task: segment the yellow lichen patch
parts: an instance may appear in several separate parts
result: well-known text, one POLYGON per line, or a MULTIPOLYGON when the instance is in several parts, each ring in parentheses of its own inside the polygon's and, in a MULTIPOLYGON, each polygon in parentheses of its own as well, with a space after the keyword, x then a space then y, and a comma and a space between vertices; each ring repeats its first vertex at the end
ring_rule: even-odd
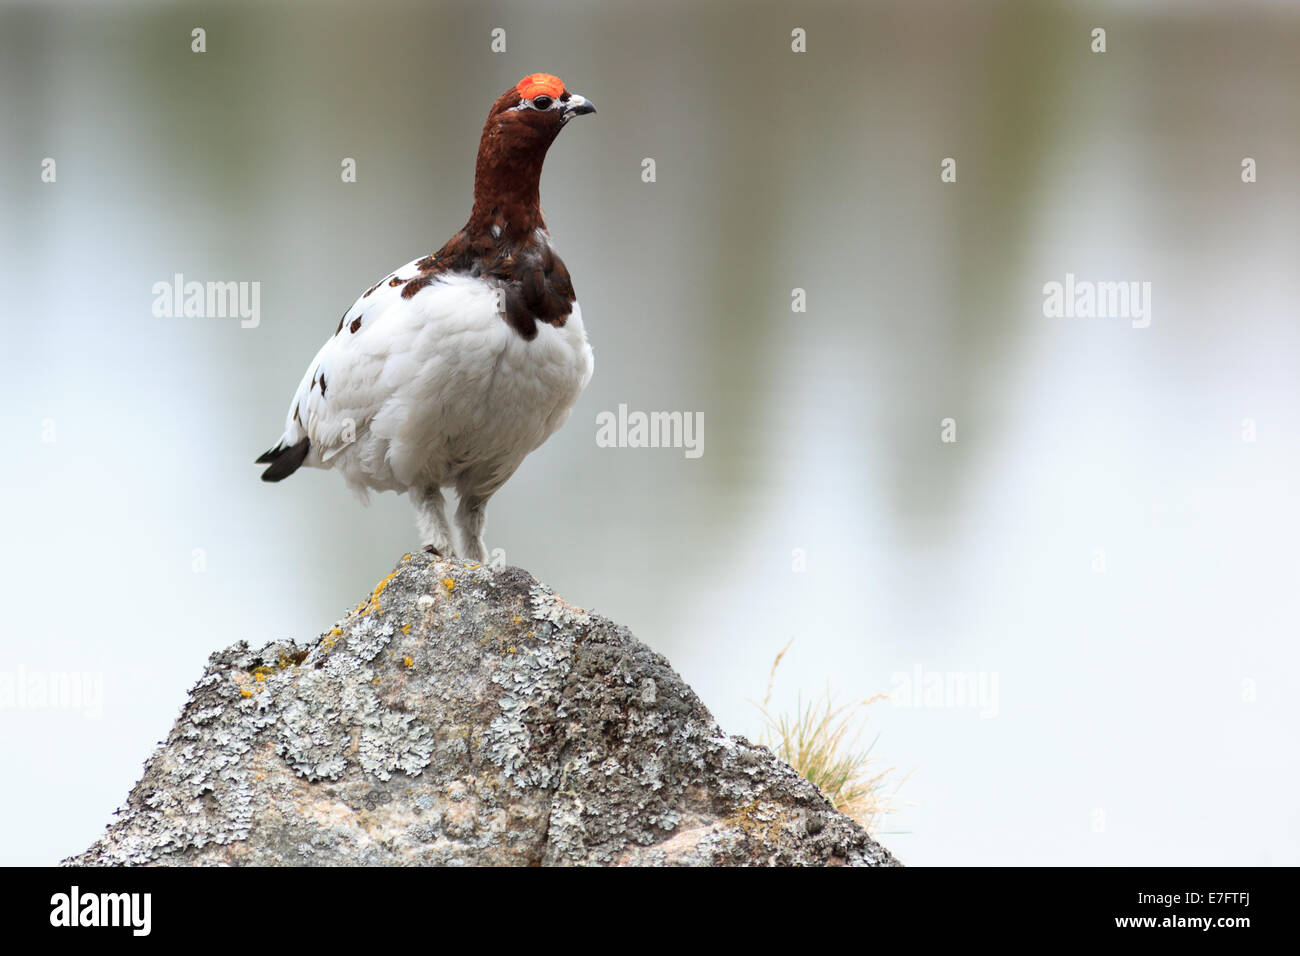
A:
POLYGON ((241 697, 246 698, 250 698, 253 696, 253 692, 246 688, 241 688, 240 693, 241 697))
POLYGON ((455 587, 455 581, 450 576, 441 582, 444 588, 450 593, 455 587))
POLYGON ((373 679, 372 684, 374 685, 378 685, 381 680, 381 676, 377 676, 373 679))
POLYGON ((401 630, 404 635, 409 635, 410 633, 411 626, 409 623, 401 626, 401 630))
POLYGON ((373 591, 369 601, 361 605, 364 609, 359 611, 362 617, 366 616, 373 612, 377 614, 382 613, 381 610, 380 598, 384 591, 394 578, 398 575, 399 571, 395 570, 379 582, 373 591))
POLYGON ((342 629, 335 627, 322 639, 322 644, 327 651, 332 650, 336 643, 338 638, 342 636, 342 629))
POLYGON ((519 616, 515 616, 513 619, 513 623, 517 625, 518 624, 522 623, 522 618, 519 616))
POLYGON ((406 656, 403 661, 404 665, 409 668, 413 666, 414 662, 412 657, 406 656))
POLYGON ((738 828, 748 836, 767 840, 771 840, 778 836, 785 826, 788 814, 785 810, 778 810, 770 804, 765 808, 756 800, 737 808, 723 820, 724 825, 738 828))
POLYGON ((277 667, 282 670, 294 666, 300 665, 307 655, 307 652, 302 652, 292 655, 281 653, 278 658, 277 667))

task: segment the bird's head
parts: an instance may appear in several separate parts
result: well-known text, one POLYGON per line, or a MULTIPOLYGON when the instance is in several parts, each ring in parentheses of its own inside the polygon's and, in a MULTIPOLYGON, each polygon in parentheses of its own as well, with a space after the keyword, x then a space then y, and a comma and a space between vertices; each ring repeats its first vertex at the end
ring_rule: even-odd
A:
POLYGON ((483 132, 481 151, 498 154, 498 158, 507 162, 514 160, 525 161, 530 157, 543 156, 562 128, 575 116, 596 112, 594 105, 580 94, 569 92, 559 77, 537 72, 525 77, 496 100, 488 116, 483 132))
POLYGON ((489 114, 488 125, 526 140, 533 136, 546 138, 548 143, 569 120, 575 116, 596 112, 594 105, 580 94, 569 92, 560 78, 548 74, 536 73, 525 77, 498 98, 489 114))

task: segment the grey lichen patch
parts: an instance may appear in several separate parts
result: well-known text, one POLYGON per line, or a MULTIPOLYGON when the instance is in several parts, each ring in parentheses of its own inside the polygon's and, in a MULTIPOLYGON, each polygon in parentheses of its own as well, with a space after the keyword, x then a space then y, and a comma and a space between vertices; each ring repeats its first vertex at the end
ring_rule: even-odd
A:
POLYGON ((376 627, 374 620, 369 620, 360 625, 349 643, 349 649, 355 656, 358 663, 372 662, 391 642, 394 632, 394 628, 391 622, 376 627))
POLYGON ((552 592, 550 588, 535 581, 529 590, 529 600, 532 610, 532 617, 538 621, 545 621, 557 627, 568 626, 585 627, 591 623, 591 617, 585 610, 570 605, 552 592))
POLYGON ((519 568, 493 569, 408 556, 348 616, 314 642, 277 643, 253 651, 243 643, 213 655, 171 732, 99 842, 67 862, 96 865, 145 864, 377 865, 382 864, 675 864, 884 865, 896 862, 854 822, 836 813, 818 790, 765 750, 724 733, 670 665, 619 625, 568 604, 519 568))
POLYGON ((571 667, 575 637, 571 631, 556 631, 545 640, 523 639, 510 647, 514 652, 504 654, 490 680, 500 689, 497 701, 498 712, 487 728, 488 755, 507 777, 523 785, 547 789, 553 786, 556 767, 547 753, 554 741, 557 711, 561 703, 560 691, 571 667))
POLYGON ((385 781, 390 779, 393 772, 400 771, 412 776, 419 774, 430 761, 434 746, 431 734, 414 714, 403 714, 386 710, 368 716, 362 727, 358 757, 363 770, 385 781))

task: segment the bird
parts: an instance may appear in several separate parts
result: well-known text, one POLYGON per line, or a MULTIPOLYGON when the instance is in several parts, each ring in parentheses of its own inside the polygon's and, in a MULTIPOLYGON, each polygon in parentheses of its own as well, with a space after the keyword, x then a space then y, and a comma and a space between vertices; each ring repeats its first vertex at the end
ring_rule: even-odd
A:
POLYGON ((414 503, 421 547, 436 556, 484 563, 488 557, 483 537, 486 505, 527 456, 563 425, 593 374, 594 359, 568 269, 553 246, 540 206, 539 185, 544 158, 560 132, 574 117, 596 113, 595 105, 551 74, 529 74, 495 100, 482 129, 475 170, 472 208, 465 226, 436 251, 394 270, 359 296, 306 369, 289 407, 282 436, 255 463, 267 465, 261 480, 278 483, 304 466, 336 470, 364 503, 371 491, 407 493, 414 503), (456 543, 445 511, 445 489, 456 491, 456 543))

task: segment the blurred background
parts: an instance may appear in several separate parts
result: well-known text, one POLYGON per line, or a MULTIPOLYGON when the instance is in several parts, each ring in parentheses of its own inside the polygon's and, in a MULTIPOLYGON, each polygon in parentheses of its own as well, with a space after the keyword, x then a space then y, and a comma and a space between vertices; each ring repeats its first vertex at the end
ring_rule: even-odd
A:
POLYGON ((880 839, 907 864, 1300 864, 1297 613, 1300 609, 1300 322, 1300 8, 1288 2, 810 2, 5 4, 0 11, 0 362, 1 682, 0 862, 51 864, 96 839, 216 648, 324 632, 416 544, 411 504, 390 494, 360 508, 335 474, 304 471, 282 485, 261 484, 253 459, 276 440, 300 373, 357 295, 396 266, 438 248, 467 218, 478 135, 491 100, 528 72, 555 72, 601 111, 568 127, 551 152, 541 187, 549 228, 573 275, 596 356, 596 374, 569 421, 492 500, 486 541, 574 602, 615 618, 671 660, 728 731, 757 738, 771 661, 793 639, 771 691, 775 712, 827 690, 841 703, 893 692, 870 709, 862 740, 905 781, 880 839), (1044 317, 1043 286, 1070 273, 1084 280, 1151 282, 1151 320, 1044 317), (704 413, 704 450, 598 447, 596 415, 619 407, 704 413), (190 280, 260 282, 260 320, 155 317, 153 285, 190 280), (102 680, 101 706, 46 708, 11 692, 31 676, 86 672, 102 680), (983 678, 984 701, 915 691, 983 678), (956 159, 957 182, 940 181, 943 159, 956 159), (1106 29, 1106 53, 1092 53, 1092 29, 1106 29), (1244 158, 1257 161, 1258 182, 1242 183, 1244 158), (356 159, 356 183, 341 181, 343 159, 356 159))

